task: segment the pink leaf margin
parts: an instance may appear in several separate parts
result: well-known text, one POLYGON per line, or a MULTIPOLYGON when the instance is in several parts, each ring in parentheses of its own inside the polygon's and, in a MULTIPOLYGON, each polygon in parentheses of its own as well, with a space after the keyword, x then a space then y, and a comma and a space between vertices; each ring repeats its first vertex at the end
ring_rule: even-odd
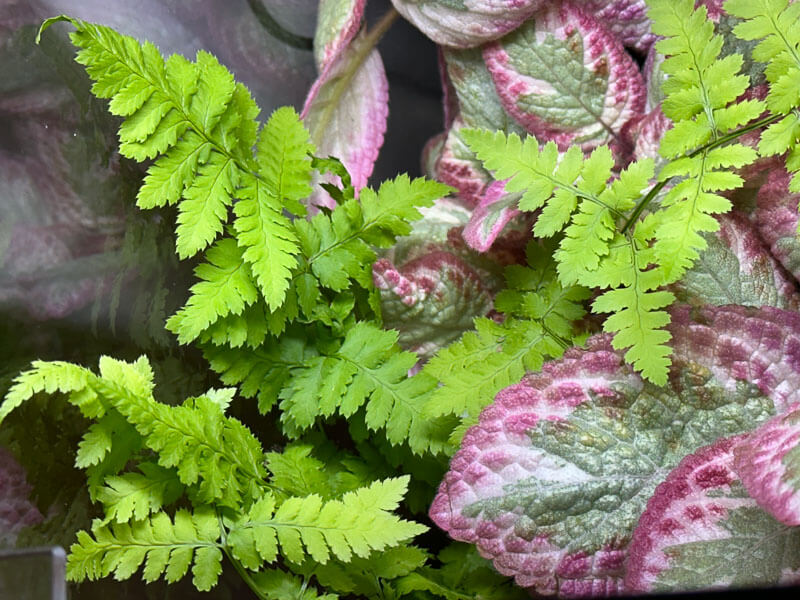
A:
POLYGON ((791 472, 785 460, 788 453, 800 447, 800 403, 797 403, 786 412, 768 421, 747 437, 734 451, 735 461, 735 469, 749 493, 762 508, 786 525, 795 526, 800 525, 800 487, 795 487, 790 480, 800 481, 800 472, 791 472))

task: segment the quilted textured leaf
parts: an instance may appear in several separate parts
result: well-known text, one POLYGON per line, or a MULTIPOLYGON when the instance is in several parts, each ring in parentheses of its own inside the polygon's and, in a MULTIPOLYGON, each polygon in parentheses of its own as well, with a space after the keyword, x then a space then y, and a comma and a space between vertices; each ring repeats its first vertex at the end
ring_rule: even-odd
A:
POLYGON ((463 48, 476 46, 486 41, 498 38, 517 27, 539 8, 546 4, 545 0, 392 0, 397 11, 435 42, 442 45, 463 48))
POLYGON ((645 98, 645 85, 638 68, 619 41, 595 20, 569 2, 550 4, 548 9, 505 38, 484 46, 484 57, 504 107, 514 118, 539 138, 555 141, 563 151, 571 144, 579 144, 586 150, 607 143, 621 144, 620 132, 627 122, 643 113, 645 98))
POLYGON ((647 7, 644 0, 583 0, 583 8, 592 14, 598 22, 604 26, 626 46, 632 48, 645 53, 656 39, 650 28, 650 21, 646 14, 647 7))
POLYGON ((686 457, 656 490, 639 522, 630 546, 624 589, 631 592, 680 591, 701 588, 764 586, 795 582, 800 578, 800 529, 781 524, 760 508, 747 494, 733 469, 734 453, 743 435, 720 440, 686 457))
POLYGON ((790 175, 781 167, 770 171, 766 182, 760 189, 757 196, 757 205, 753 216, 760 234, 768 246, 773 256, 796 278, 800 278, 800 243, 797 238, 798 218, 798 202, 800 202, 800 195, 789 192, 790 175))
POLYGON ((471 328, 473 317, 486 315, 492 307, 492 294, 485 286, 479 273, 462 259, 446 250, 432 252, 398 267, 386 259, 380 259, 373 267, 373 280, 380 292, 385 327, 398 330, 400 334, 399 342, 402 347, 414 351, 424 359, 460 337, 463 332, 471 328))
POLYGON ((591 337, 585 350, 570 349, 561 360, 545 364, 540 374, 529 374, 518 384, 499 392, 494 404, 482 412, 479 424, 468 431, 431 508, 431 518, 457 540, 473 542, 501 573, 515 576, 517 583, 541 593, 584 596, 614 593, 622 590, 623 564, 633 529, 652 492, 684 455, 723 436, 744 432, 800 399, 800 314, 770 308, 708 307, 697 311, 683 306, 672 313, 675 358, 667 387, 659 388, 641 380, 611 347, 608 336, 591 337))
POLYGON ((791 410, 770 420, 746 438, 734 451, 734 467, 751 497, 764 509, 784 524, 795 526, 800 525, 800 405, 795 405, 791 410))
POLYGON ((714 234, 705 235, 708 246, 701 254, 698 260, 682 279, 671 287, 678 301, 699 305, 707 303, 715 305, 734 304, 748 306, 768 306, 797 311, 800 306, 800 300, 794 282, 790 281, 781 265, 770 255, 753 226, 741 213, 730 213, 719 218, 720 230, 714 234))

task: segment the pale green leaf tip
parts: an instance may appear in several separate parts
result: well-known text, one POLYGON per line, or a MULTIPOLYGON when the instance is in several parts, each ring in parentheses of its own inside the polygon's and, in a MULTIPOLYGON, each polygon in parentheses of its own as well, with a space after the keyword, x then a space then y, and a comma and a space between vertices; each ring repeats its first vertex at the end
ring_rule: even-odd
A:
POLYGON ((80 21, 63 14, 49 18, 43 21, 36 35, 35 42, 38 46, 40 42, 43 32, 55 23, 62 22, 69 22, 79 29, 81 25, 80 21))

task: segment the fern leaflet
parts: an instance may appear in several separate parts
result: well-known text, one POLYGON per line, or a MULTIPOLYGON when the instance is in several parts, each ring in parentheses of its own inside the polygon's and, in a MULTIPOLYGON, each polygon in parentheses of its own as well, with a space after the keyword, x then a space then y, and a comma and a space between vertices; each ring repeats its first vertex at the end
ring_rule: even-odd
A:
POLYGON ((200 507, 193 513, 183 510, 177 510, 173 522, 167 514, 160 512, 147 519, 125 523, 105 524, 97 519, 93 522, 91 535, 84 531, 79 531, 77 542, 71 546, 67 564, 67 577, 70 581, 93 580, 113 574, 117 580, 128 579, 144 562, 143 579, 150 583, 163 575, 168 582, 174 582, 184 578, 191 564, 193 575, 193 583, 198 590, 207 591, 215 585, 221 572, 222 551, 219 542, 221 532, 217 515, 209 507, 200 507))
POLYGON ((277 558, 279 546, 282 554, 291 562, 302 563, 307 556, 320 563, 325 563, 332 557, 348 562, 354 556, 366 557, 373 551, 379 551, 426 531, 426 526, 400 519, 391 513, 402 499, 408 484, 408 476, 374 482, 368 487, 344 494, 341 499, 324 502, 319 496, 311 495, 304 498, 292 497, 276 508, 274 498, 269 494, 257 502, 248 513, 236 519, 225 519, 229 531, 227 541, 234 557, 246 567, 255 570, 264 562, 272 562, 277 558))
POLYGON ((794 173, 790 183, 790 191, 800 193, 800 93, 800 34, 796 25, 800 17, 800 7, 785 0, 757 0, 753 1, 729 0, 724 7, 732 15, 745 19, 734 28, 734 34, 745 40, 760 40, 753 52, 753 57, 757 60, 767 63, 765 74, 770 86, 765 102, 772 113, 783 118, 772 124, 763 132, 759 144, 759 151, 763 156, 778 155, 788 151, 786 166, 790 173, 794 173))

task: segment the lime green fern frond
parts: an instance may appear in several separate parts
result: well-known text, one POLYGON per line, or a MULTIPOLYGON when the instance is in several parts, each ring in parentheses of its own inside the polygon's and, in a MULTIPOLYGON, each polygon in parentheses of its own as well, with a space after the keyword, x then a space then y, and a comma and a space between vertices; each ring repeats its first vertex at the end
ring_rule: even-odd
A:
POLYGON ((787 169, 793 174, 789 189, 796 193, 800 192, 800 35, 797 24, 800 19, 800 5, 791 4, 786 0, 756 0, 752 1, 730 0, 724 6, 730 14, 745 19, 734 28, 734 34, 745 40, 760 40, 752 53, 755 59, 767 63, 765 73, 769 86, 766 102, 770 111, 781 119, 763 131, 759 145, 759 151, 763 156, 778 155, 788 151, 786 162, 787 169))
POLYGON ((183 493, 185 489, 174 469, 164 468, 152 462, 142 462, 137 467, 140 472, 130 472, 105 477, 103 486, 98 489, 97 498, 104 506, 106 518, 110 522, 123 523, 131 521, 142 521, 150 515, 175 502, 183 493))
POLYGON ((660 147, 660 154, 671 161, 658 175, 663 182, 673 178, 682 178, 662 199, 654 249, 666 282, 676 281, 690 268, 706 245, 702 234, 715 231, 720 227, 714 215, 729 212, 731 203, 717 192, 739 188, 744 180, 730 170, 753 162, 757 156, 755 150, 737 143, 711 148, 709 144, 718 140, 727 133, 757 118, 764 110, 764 102, 751 100, 733 104, 749 86, 749 77, 739 74, 743 61, 742 55, 732 54, 719 59, 724 37, 714 34, 714 24, 708 20, 705 7, 695 10, 692 0, 671 1, 653 0, 649 3, 654 32, 666 38, 657 43, 657 48, 667 56, 661 68, 669 76, 663 86, 665 97, 662 106, 663 113, 674 122, 674 128, 665 134, 660 147))
POLYGON ((237 506, 261 495, 266 473, 262 464, 263 453, 259 442, 238 420, 225 416, 219 404, 205 396, 193 399, 181 406, 170 406, 157 402, 153 396, 153 372, 144 356, 132 364, 102 356, 99 376, 67 363, 35 363, 33 370, 21 374, 2 405, 8 412, 23 399, 38 391, 67 393, 69 400, 98 421, 87 430, 79 446, 78 466, 86 468, 93 497, 98 495, 106 478, 121 471, 140 448, 146 447, 158 454, 158 465, 174 469, 181 484, 190 487, 190 496, 202 503, 237 506), (88 403, 92 410, 84 410, 88 403))
POLYGON ((270 494, 258 501, 247 514, 225 521, 228 528, 227 542, 234 557, 246 567, 255 571, 265 562, 274 562, 280 553, 293 563, 302 563, 307 556, 320 563, 325 563, 333 557, 348 563, 353 556, 366 557, 372 552, 392 547, 427 530, 425 526, 401 519, 392 513, 402 499, 408 484, 408 476, 374 482, 371 486, 346 493, 339 499, 325 502, 317 495, 290 498, 276 508, 274 499, 270 494))
MULTIPOLYGON (((505 189, 524 192, 519 205, 522 210, 541 210, 534 227, 534 235, 545 237, 560 234, 559 248, 553 253, 557 266, 559 283, 565 290, 574 285, 608 289, 605 301, 593 304, 595 312, 612 312, 605 325, 607 331, 615 332, 614 344, 617 349, 628 349, 628 355, 636 368, 654 381, 664 381, 669 363, 668 333, 660 329, 670 321, 663 309, 672 297, 661 293, 653 297, 652 290, 661 285, 662 270, 647 272, 653 262, 648 242, 635 232, 620 233, 624 221, 637 204, 654 175, 654 163, 648 159, 632 163, 612 181, 613 160, 608 147, 599 147, 585 160, 579 148, 571 148, 561 156, 552 142, 540 148, 537 140, 531 136, 522 141, 517 135, 482 131, 467 131, 463 135, 477 155, 498 178, 510 178, 505 189)), ((529 338, 535 333, 522 331, 522 337, 509 337, 522 340, 519 352, 532 343, 537 344, 546 338, 529 338)), ((490 363, 501 359, 486 348, 490 363)), ((484 358, 478 353, 475 358, 480 362, 484 358)), ((535 335, 545 336, 544 329, 535 335)))
MULTIPOLYGON (((439 351, 424 367, 422 373, 440 382, 426 403, 425 413, 433 418, 454 415, 461 417, 465 424, 471 424, 501 389, 517 382, 527 370, 538 370, 546 359, 560 356, 566 348, 579 342, 581 338, 573 323, 586 315, 582 303, 588 296, 588 290, 579 286, 562 286, 550 257, 555 243, 541 244, 530 243, 527 250, 529 267, 514 265, 506 269, 507 289, 498 294, 494 306, 507 316, 501 324, 482 317, 475 320, 475 331, 465 333, 459 341, 439 351)), ((462 425, 451 440, 457 445, 465 429, 462 425)))
POLYGON ((183 510, 176 511, 174 522, 167 514, 160 512, 146 519, 129 523, 105 524, 97 519, 93 524, 91 534, 84 531, 79 531, 77 542, 71 546, 67 564, 67 577, 69 581, 93 580, 113 574, 117 580, 128 579, 144 562, 143 579, 149 583, 163 576, 170 583, 181 580, 192 566, 193 582, 199 591, 207 591, 215 585, 221 572, 222 551, 220 541, 221 531, 218 518, 214 511, 207 507, 200 507, 193 513, 183 510))
POLYGON ((319 416, 326 417, 338 413, 349 418, 363 406, 367 407, 365 417, 367 426, 374 430, 385 427, 388 438, 394 445, 407 441, 414 449, 423 438, 418 431, 423 426, 421 411, 424 397, 435 385, 435 380, 420 377, 408 378, 407 373, 419 360, 414 353, 400 351, 397 345, 398 333, 394 331, 385 331, 372 322, 360 322, 350 327, 337 351, 314 357, 292 370, 292 378, 281 392, 282 419, 290 421, 292 427, 302 430, 312 425, 319 416))
POLYGON ((246 307, 254 303, 259 298, 249 263, 245 260, 243 250, 233 239, 223 238, 214 244, 208 251, 206 256, 209 261, 196 266, 195 273, 201 281, 192 286, 190 296, 185 306, 167 320, 167 328, 178 335, 178 340, 182 343, 193 341, 211 325, 221 318, 230 315, 240 315, 246 307))
POLYGON ((274 310, 282 304, 299 248, 289 220, 283 213, 284 208, 297 216, 305 214, 305 207, 298 201, 310 193, 312 145, 295 112, 287 106, 275 112, 259 136, 256 118, 259 111, 246 88, 235 82, 231 73, 210 54, 200 51, 194 63, 176 54, 165 60, 151 43, 142 44, 109 28, 62 16, 44 22, 42 30, 57 21, 69 21, 77 30, 70 35, 73 43, 81 49, 77 58, 94 81, 93 94, 110 99, 109 111, 125 119, 119 130, 121 154, 139 161, 157 158, 149 168, 136 202, 142 209, 177 203, 178 211, 176 246, 179 258, 188 258, 207 248, 219 237, 228 221, 230 206, 234 206, 237 241, 267 304, 274 310))

